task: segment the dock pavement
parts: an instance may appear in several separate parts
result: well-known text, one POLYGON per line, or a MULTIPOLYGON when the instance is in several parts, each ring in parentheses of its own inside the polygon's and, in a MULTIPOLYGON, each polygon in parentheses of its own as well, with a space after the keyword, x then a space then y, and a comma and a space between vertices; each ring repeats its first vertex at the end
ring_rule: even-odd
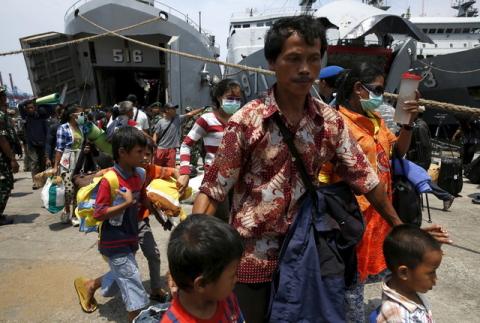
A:
MULTIPOLYGON (((61 224, 59 215, 51 214, 41 206, 40 190, 32 191, 30 173, 23 173, 16 174, 15 188, 10 199, 5 213, 15 219, 14 225, 0 226, 0 322, 125 322, 126 314, 120 298, 103 298, 97 293, 96 298, 99 304, 99 309, 91 314, 82 313, 73 286, 73 279, 79 276, 96 277, 108 271, 107 264, 98 253, 96 245, 97 235, 92 233, 86 235, 69 225, 61 224)), ((432 218, 434 222, 447 228, 454 242, 453 246, 443 246, 445 255, 438 271, 437 285, 427 296, 431 304, 436 322, 480 322, 480 205, 471 204, 471 199, 475 193, 480 193, 480 187, 465 181, 463 190, 448 212, 442 211, 442 203, 432 196, 429 197, 432 218)), ((162 263, 161 269, 162 275, 167 271, 166 248, 169 234, 152 218, 152 228, 161 252, 162 263)), ((373 284, 366 287, 366 303, 369 311, 378 306, 380 299, 380 284, 373 284)), ((143 255, 140 251, 136 257, 139 264, 145 286, 149 292, 148 266, 143 255)), ((185 208, 188 213, 192 207, 186 204, 185 208)), ((424 211, 424 223, 428 225, 424 211)))

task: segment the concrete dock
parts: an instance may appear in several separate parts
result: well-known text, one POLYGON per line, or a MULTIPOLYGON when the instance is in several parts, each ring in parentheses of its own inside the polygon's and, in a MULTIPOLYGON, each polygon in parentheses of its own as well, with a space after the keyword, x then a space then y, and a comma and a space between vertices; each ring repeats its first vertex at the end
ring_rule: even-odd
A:
MULTIPOLYGON (((69 225, 61 224, 58 215, 50 214, 41 207, 40 190, 32 191, 30 173, 18 173, 16 177, 15 189, 9 202, 5 213, 15 219, 15 224, 0 227, 0 322, 125 322, 126 314, 120 298, 103 298, 97 293, 96 297, 100 308, 92 314, 84 314, 79 305, 72 281, 78 276, 93 277, 101 276, 109 268, 96 249, 96 233, 85 235, 69 225)), ((432 196, 429 197, 433 222, 446 227, 454 241, 453 245, 444 247, 445 256, 438 272, 437 286, 427 296, 431 303, 436 322, 480 322, 480 233, 480 205, 471 204, 471 199, 475 193, 480 193, 480 187, 465 182, 461 197, 457 198, 448 212, 441 211, 442 203, 432 196)), ((167 271, 166 250, 169 233, 164 231, 153 218, 151 222, 162 256, 162 275, 167 271)), ((378 283, 367 286, 366 297, 368 308, 372 309, 380 303, 380 287, 378 283)), ((148 266, 140 251, 137 256, 145 286, 149 292, 148 266)), ((426 221, 426 210, 423 215, 426 221)))

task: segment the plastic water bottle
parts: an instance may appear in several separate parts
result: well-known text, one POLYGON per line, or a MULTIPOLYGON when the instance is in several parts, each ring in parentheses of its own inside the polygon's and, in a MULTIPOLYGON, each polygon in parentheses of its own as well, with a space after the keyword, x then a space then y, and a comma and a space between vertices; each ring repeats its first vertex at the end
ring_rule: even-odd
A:
MULTIPOLYGON (((110 225, 115 226, 121 226, 123 222, 124 211, 121 214, 113 217, 109 219, 109 221, 110 225)), ((119 194, 117 194, 112 204, 112 206, 120 205, 121 204, 125 202, 125 199, 119 194)), ((119 190, 124 193, 128 190, 124 187, 121 187, 119 190)))
POLYGON ((400 129, 399 127, 394 121, 395 108, 391 105, 387 103, 382 103, 376 111, 377 111, 384 120, 386 125, 390 130, 391 132, 395 134, 400 129))

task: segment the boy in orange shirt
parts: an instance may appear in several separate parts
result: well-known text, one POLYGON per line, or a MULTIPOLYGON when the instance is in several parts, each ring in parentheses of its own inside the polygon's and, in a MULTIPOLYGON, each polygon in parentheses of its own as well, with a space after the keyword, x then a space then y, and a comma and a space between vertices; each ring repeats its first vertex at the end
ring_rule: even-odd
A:
POLYGON ((244 319, 236 298, 232 292, 237 280, 236 273, 244 250, 239 233, 229 225, 215 217, 202 214, 191 214, 172 231, 168 247, 168 257, 170 273, 178 288, 178 292, 168 310, 161 319, 161 323, 244 323, 244 319))

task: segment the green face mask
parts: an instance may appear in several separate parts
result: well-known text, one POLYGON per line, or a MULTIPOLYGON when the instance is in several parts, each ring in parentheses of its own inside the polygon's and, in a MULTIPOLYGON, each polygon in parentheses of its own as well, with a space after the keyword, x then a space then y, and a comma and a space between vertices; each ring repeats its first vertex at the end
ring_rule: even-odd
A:
POLYGON ((82 113, 78 115, 75 120, 77 121, 75 122, 79 125, 84 125, 85 121, 85 118, 84 113, 82 113))
POLYGON ((231 115, 235 113, 236 111, 240 109, 241 105, 241 101, 237 100, 233 100, 223 99, 222 102, 222 108, 226 113, 231 115))
POLYGON ((371 92, 369 90, 369 99, 360 99, 361 106, 364 111, 373 111, 377 109, 383 102, 383 95, 375 95, 371 92))

